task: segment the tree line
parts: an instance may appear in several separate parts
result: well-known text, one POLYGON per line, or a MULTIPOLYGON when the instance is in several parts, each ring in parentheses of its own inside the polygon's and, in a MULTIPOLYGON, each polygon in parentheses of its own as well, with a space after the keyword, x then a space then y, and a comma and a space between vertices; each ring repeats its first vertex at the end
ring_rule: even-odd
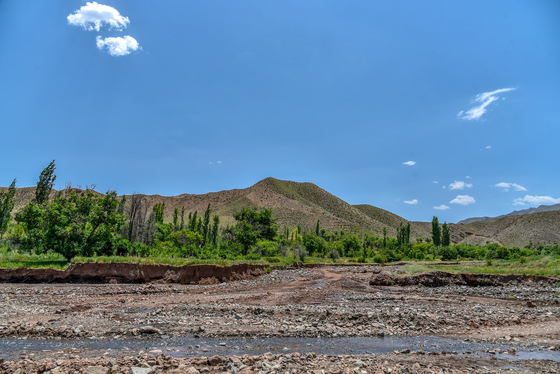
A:
POLYGON ((392 238, 385 227, 381 237, 365 232, 326 231, 318 219, 313 230, 303 229, 301 225, 295 227, 279 226, 271 209, 243 208, 234 214, 234 223, 223 227, 210 204, 200 215, 197 211, 186 213, 185 207, 174 207, 171 217, 165 217, 166 208, 164 203, 158 203, 150 208, 144 196, 135 194, 118 198, 116 191, 108 191, 104 194, 97 193, 91 188, 77 189, 70 186, 53 194, 53 188, 56 178, 54 160, 40 174, 34 198, 12 217, 11 213, 15 205, 16 185, 15 178, 7 190, 0 193, 0 238, 14 250, 35 254, 55 252, 70 260, 77 256, 190 257, 204 259, 266 259, 272 262, 288 256, 303 262, 309 256, 336 260, 343 257, 359 262, 373 261, 381 263, 390 261, 435 259, 452 260, 459 258, 481 259, 498 258, 519 258, 539 252, 560 253, 558 246, 515 248, 506 248, 493 243, 482 246, 451 244, 448 223, 440 225, 437 217, 432 217, 432 237, 411 239, 411 222, 401 222, 392 238))

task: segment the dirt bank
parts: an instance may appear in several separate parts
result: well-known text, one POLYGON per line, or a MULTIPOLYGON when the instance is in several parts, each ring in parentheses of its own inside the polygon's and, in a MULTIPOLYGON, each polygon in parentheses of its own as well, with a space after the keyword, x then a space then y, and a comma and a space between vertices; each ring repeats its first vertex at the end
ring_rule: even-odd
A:
POLYGON ((370 285, 375 286, 391 286, 395 285, 402 286, 415 286, 419 285, 429 287, 439 287, 451 285, 462 285, 475 287, 484 286, 498 286, 510 284, 522 284, 548 286, 552 286, 560 283, 560 278, 531 275, 511 275, 489 274, 450 273, 450 272, 434 271, 436 272, 423 273, 402 277, 397 276, 384 272, 375 272, 370 280, 370 285))
POLYGON ((262 265, 239 264, 227 266, 208 265, 204 264, 183 266, 157 265, 122 263, 86 263, 73 265, 66 270, 44 269, 0 269, 0 281, 15 283, 140 283, 158 281, 171 283, 192 284, 203 283, 208 284, 234 280, 238 280, 263 274, 266 266, 262 265))

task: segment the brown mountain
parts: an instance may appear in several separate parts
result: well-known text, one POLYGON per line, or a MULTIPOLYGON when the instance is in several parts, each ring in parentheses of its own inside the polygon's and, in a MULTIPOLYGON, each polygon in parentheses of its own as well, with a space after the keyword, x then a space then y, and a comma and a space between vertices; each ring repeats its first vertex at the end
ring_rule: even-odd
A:
MULTIPOLYGON (((145 211, 150 212, 155 204, 165 203, 165 220, 171 220, 174 208, 185 208, 186 213, 197 211, 201 214, 210 203, 214 214, 219 214, 222 226, 233 223, 233 214, 244 207, 271 208, 280 226, 295 227, 299 224, 309 231, 314 230, 318 219, 322 228, 329 230, 365 230, 379 236, 383 235, 383 228, 387 228, 387 232, 390 237, 395 237, 398 226, 406 222, 404 218, 382 209, 369 205, 351 205, 312 183, 304 183, 267 178, 250 187, 203 194, 185 194, 169 197, 157 195, 137 195, 142 199, 145 211)), ((480 221, 467 224, 449 224, 452 243, 483 244, 493 242, 509 246, 524 246, 531 241, 535 243, 551 244, 560 242, 560 210, 523 215, 507 216, 487 221, 480 221)), ((425 238, 431 237, 431 222, 411 222, 411 241, 418 237, 425 238)), ((34 187, 18 188, 16 211, 34 196, 34 187)), ((126 200, 130 202, 132 196, 128 195, 126 200)))
MULTIPOLYGON (((210 203, 215 214, 219 215, 223 224, 233 223, 233 214, 244 207, 270 208, 281 226, 295 227, 299 224, 307 230, 314 230, 317 220, 321 221, 320 226, 329 230, 341 230, 364 229, 381 236, 385 226, 390 236, 395 236, 396 229, 400 223, 405 223, 405 219, 382 209, 367 205, 353 206, 312 183, 303 183, 267 178, 246 189, 236 189, 210 193, 201 195, 185 194, 172 197, 166 197, 155 195, 143 196, 149 209, 158 203, 165 203, 166 207, 165 212, 166 217, 170 218, 175 207, 185 207, 187 214, 194 211, 203 212, 210 203)), ((413 228, 411 236, 417 234, 413 228)), ((426 234, 422 231, 421 234, 424 238, 426 234)))

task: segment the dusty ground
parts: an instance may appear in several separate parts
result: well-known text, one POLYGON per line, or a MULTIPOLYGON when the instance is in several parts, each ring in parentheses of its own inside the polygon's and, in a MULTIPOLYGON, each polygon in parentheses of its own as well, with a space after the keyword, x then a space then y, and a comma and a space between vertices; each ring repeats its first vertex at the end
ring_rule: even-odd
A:
MULTIPOLYGON (((189 337, 193 339, 223 339, 226 349, 238 339, 256 338, 280 342, 285 338, 339 338, 370 337, 389 339, 393 337, 432 336, 458 337, 469 342, 486 342, 504 345, 504 350, 476 352, 472 355, 434 348, 428 351, 400 349, 379 354, 356 354, 343 345, 335 355, 292 352, 243 356, 243 346, 235 348, 235 356, 193 357, 171 357, 167 351, 132 348, 127 351, 80 348, 64 349, 22 350, 20 357, 0 352, 5 361, 0 368, 5 372, 88 372, 92 373, 203 372, 213 373, 292 372, 336 373, 387 372, 397 373, 450 372, 560 372, 560 311, 558 286, 527 282, 492 287, 448 286, 433 288, 421 286, 377 286, 371 279, 379 274, 379 266, 329 267, 311 269, 277 270, 257 278, 213 285, 139 284, 0 284, 0 338, 6 345, 13 341, 40 339, 105 342, 126 346, 132 341, 164 342, 189 337), (523 349, 548 353, 549 360, 530 360, 511 362, 523 349)), ((190 356, 205 356, 204 348, 196 344, 191 347, 190 356)))

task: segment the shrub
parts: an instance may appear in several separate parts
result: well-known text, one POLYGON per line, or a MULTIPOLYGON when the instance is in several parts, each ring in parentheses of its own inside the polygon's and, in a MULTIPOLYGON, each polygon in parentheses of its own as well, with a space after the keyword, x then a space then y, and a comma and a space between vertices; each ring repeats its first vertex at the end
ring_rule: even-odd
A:
POLYGON ((387 262, 388 260, 386 256, 382 254, 378 253, 373 258, 373 262, 380 264, 388 263, 387 262))
POLYGON ((338 251, 334 249, 331 249, 328 254, 328 256, 333 262, 339 259, 340 255, 338 251))
POLYGON ((452 260, 456 260, 458 255, 458 253, 454 246, 445 246, 447 247, 442 247, 440 250, 440 254, 441 258, 443 261, 452 260))
POLYGON ((301 262, 305 262, 305 258, 308 254, 305 248, 304 248, 300 246, 296 246, 294 249, 294 255, 299 258, 301 262))
POLYGON ((121 237, 116 239, 114 239, 112 244, 113 254, 117 256, 124 256, 130 254, 132 251, 132 247, 131 243, 126 239, 121 237))

